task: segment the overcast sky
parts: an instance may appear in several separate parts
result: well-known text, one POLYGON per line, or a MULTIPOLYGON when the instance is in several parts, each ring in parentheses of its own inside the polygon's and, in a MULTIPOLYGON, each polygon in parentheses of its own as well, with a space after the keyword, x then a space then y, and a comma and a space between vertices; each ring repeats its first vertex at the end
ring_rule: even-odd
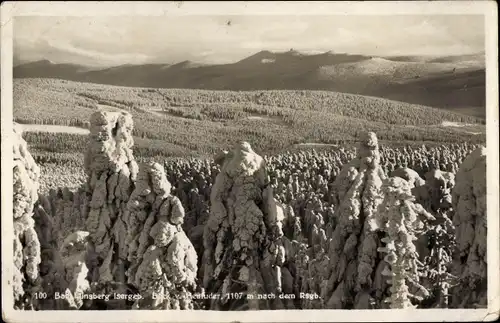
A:
POLYGON ((283 51, 292 48, 299 51, 316 52, 330 51, 382 56, 401 55, 454 55, 484 52, 484 16, 459 16, 455 15, 441 16, 350 16, 210 16, 140 17, 16 17, 14 23, 14 50, 15 62, 47 59, 57 63, 73 63, 96 66, 149 63, 174 63, 187 60, 203 63, 226 63, 236 61, 262 50, 283 51))

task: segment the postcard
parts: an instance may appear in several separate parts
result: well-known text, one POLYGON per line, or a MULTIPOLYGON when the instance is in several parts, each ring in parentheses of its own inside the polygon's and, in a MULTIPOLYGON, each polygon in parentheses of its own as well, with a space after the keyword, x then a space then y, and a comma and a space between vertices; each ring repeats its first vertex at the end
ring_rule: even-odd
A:
POLYGON ((2 188, 2 316, 6 322, 272 322, 495 321, 499 316, 499 291, 498 26, 496 1, 377 1, 137 2, 9 2, 1 4, 2 188))

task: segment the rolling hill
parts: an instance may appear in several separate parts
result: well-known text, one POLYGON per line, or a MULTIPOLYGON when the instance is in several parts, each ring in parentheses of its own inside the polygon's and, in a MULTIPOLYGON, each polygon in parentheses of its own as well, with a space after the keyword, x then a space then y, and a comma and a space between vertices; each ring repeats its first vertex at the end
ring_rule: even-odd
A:
POLYGON ((484 54, 444 57, 376 57, 329 52, 318 54, 306 54, 292 50, 286 52, 262 51, 232 64, 210 65, 203 65, 188 61, 172 64, 123 65, 104 69, 91 69, 71 64, 55 64, 47 60, 19 65, 14 68, 14 78, 56 78, 74 81, 133 87, 168 88, 250 91, 255 90, 324 90, 372 96, 446 109, 485 118, 485 67, 484 54))
POLYGON ((41 60, 39 61, 31 62, 18 65, 14 67, 14 78, 34 77, 31 75, 36 75, 35 77, 53 78, 68 79, 72 79, 76 78, 81 77, 92 70, 92 68, 86 66, 74 64, 57 64, 52 62, 48 60, 41 60))
POLYGON ((64 128, 58 128, 50 134, 33 136, 28 142, 39 151, 78 153, 87 138, 78 134, 74 127, 87 128, 90 115, 98 109, 113 110, 124 110, 132 113, 134 120, 134 135, 138 144, 136 148, 143 151, 138 155, 180 156, 212 154, 228 147, 241 140, 249 141, 256 149, 265 152, 277 152, 302 144, 335 144, 356 141, 364 131, 375 131, 380 140, 392 142, 485 142, 485 128, 483 119, 429 107, 374 97, 328 91, 292 90, 248 91, 227 91, 126 87, 77 82, 47 78, 29 79, 14 79, 13 104, 14 119, 17 123, 36 125, 55 125, 69 128, 66 134, 61 133, 64 128))

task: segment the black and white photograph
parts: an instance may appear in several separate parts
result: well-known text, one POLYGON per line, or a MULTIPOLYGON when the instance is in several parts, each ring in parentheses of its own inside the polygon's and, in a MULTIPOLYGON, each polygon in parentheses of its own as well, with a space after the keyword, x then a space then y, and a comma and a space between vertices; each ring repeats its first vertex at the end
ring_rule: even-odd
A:
POLYGON ((11 301, 2 305, 6 321, 31 321, 56 310, 52 322, 79 321, 107 312, 109 322, 119 319, 112 312, 130 310, 130 321, 169 321, 170 310, 178 321, 198 317, 195 321, 285 321, 314 321, 314 313, 329 313, 321 321, 352 320, 362 312, 366 319, 389 320, 390 310, 435 310, 430 318, 446 322, 446 313, 490 313, 474 316, 487 321, 499 318, 498 253, 498 68, 496 3, 488 1, 449 1, 449 13, 422 2, 420 12, 415 2, 394 2, 395 13, 384 11, 391 3, 368 3, 298 2, 294 12, 293 2, 235 2, 226 6, 223 2, 175 2, 154 4, 131 2, 45 4, 9 2, 2 5, 2 176, 2 262, 2 295, 11 301))

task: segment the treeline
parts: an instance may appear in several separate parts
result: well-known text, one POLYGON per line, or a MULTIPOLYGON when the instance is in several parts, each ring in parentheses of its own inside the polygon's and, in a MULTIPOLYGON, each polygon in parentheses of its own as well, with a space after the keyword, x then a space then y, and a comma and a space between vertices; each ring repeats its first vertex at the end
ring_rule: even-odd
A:
POLYGON ((14 120, 21 123, 45 124, 64 125, 83 126, 87 124, 91 114, 96 109, 97 105, 93 100, 79 96, 74 93, 70 92, 62 87, 65 84, 60 82, 61 88, 54 87, 50 82, 39 81, 40 84, 31 84, 34 82, 19 82, 15 79, 13 89, 13 112, 14 120))
POLYGON ((484 119, 463 115, 448 111, 417 105, 371 97, 344 93, 320 91, 295 91, 277 90, 244 92, 177 89, 158 89, 157 91, 162 94, 167 102, 173 102, 184 106, 199 103, 237 103, 241 104, 249 103, 279 108, 319 111, 394 124, 415 125, 425 125, 438 124, 443 120, 468 123, 485 123, 484 119))
MULTIPOLYGON (((70 161, 75 161, 73 155, 82 153, 88 148, 88 136, 79 134, 65 133, 31 132, 24 132, 23 137, 28 143, 35 156, 38 158, 37 163, 43 164, 48 163, 66 163, 70 157, 70 161)), ((199 152, 165 141, 159 140, 145 139, 134 137, 134 154, 143 158, 160 157, 158 158, 191 156, 201 155, 199 152)))
MULTIPOLYGON (((231 146, 236 142, 244 140, 249 142, 257 149, 265 153, 271 153, 285 150, 296 144, 307 143, 316 143, 335 144, 357 140, 365 130, 376 131, 381 140, 392 142, 405 141, 453 143, 458 142, 485 143, 485 135, 471 135, 448 128, 440 127, 426 127, 418 128, 399 126, 393 126, 380 123, 368 123, 362 120, 335 117, 319 114, 306 118, 297 113, 284 118, 285 125, 264 120, 241 120, 225 126, 212 121, 176 120, 171 116, 160 118, 146 114, 141 115, 136 122, 136 127, 133 132, 136 142, 135 149, 138 155, 145 156, 167 156, 201 155, 212 154, 231 146)), ((53 152, 78 152, 85 148, 87 140, 86 136, 77 134, 32 132, 26 132, 25 137, 27 142, 35 148, 53 152)))
MULTIPOLYGON (((174 123, 170 124, 158 118, 154 121, 149 121, 150 127, 139 127, 134 130, 134 154, 145 158, 160 157, 209 156, 227 148, 242 140, 250 142, 255 149, 264 154, 272 154, 292 149, 298 144, 302 143, 343 145, 356 142, 365 130, 377 131, 379 139, 391 145, 401 142, 454 143, 467 142, 475 144, 484 142, 484 135, 478 135, 471 137, 465 137, 462 133, 444 128, 436 128, 430 127, 422 129, 390 126, 382 124, 365 125, 362 121, 346 118, 342 120, 331 120, 327 117, 319 115, 315 118, 304 121, 300 118, 288 120, 290 127, 285 127, 259 120, 249 120, 240 122, 236 125, 213 127, 209 121, 199 123, 189 119, 185 124, 174 123), (306 129, 300 122, 314 122, 318 127, 306 129)), ((87 136, 78 134, 31 132, 27 132, 23 135, 30 146, 37 151, 57 153, 81 153, 87 146, 87 136)))
MULTIPOLYGON (((237 141, 246 140, 257 150, 267 153, 278 152, 300 143, 315 143, 334 144, 340 141, 354 141, 365 131, 375 131, 380 140, 395 141, 464 142, 485 143, 485 126, 477 126, 479 134, 467 133, 464 128, 444 127, 439 125, 444 121, 473 123, 482 120, 445 111, 375 98, 330 92, 302 91, 265 91, 243 92, 170 89, 142 89, 48 80, 16 79, 14 83, 14 120, 21 123, 50 124, 69 126, 87 127, 90 115, 100 103, 131 112, 134 122, 133 135, 144 143, 137 146, 143 156, 179 156, 185 154, 205 155, 214 153, 233 145, 237 141)), ((30 137, 27 141, 43 146, 46 151, 76 151, 84 146, 81 140, 64 134, 37 134, 30 137)))
POLYGON ((75 167, 83 168, 83 152, 52 152, 37 148, 39 149, 30 149, 34 159, 37 164, 45 166, 50 164, 54 166, 62 166, 62 169, 67 168, 77 168, 75 167))
POLYGON ((70 153, 75 152, 80 153, 86 151, 88 144, 88 136, 85 135, 66 133, 32 132, 23 132, 23 137, 29 145, 31 149, 35 151, 39 150, 48 152, 59 153, 70 153))
POLYGON ((77 118, 66 118, 60 119, 54 118, 24 117, 15 117, 14 121, 21 124, 29 124, 50 125, 69 126, 83 128, 88 130, 90 123, 77 118))
POLYGON ((16 79, 14 87, 25 91, 39 91, 45 93, 58 94, 62 98, 68 99, 72 96, 83 105, 94 106, 98 102, 130 108, 167 107, 200 107, 204 104, 214 105, 223 104, 220 108, 224 110, 225 104, 245 105, 250 104, 272 107, 276 110, 285 109, 290 109, 325 112, 345 116, 392 124, 409 125, 426 125, 439 124, 444 120, 456 122, 471 123, 485 123, 484 119, 433 108, 378 98, 344 93, 323 91, 301 91, 279 90, 242 92, 238 91, 219 91, 180 89, 154 89, 134 88, 72 82, 62 82, 58 80, 39 80, 32 80, 16 79))

